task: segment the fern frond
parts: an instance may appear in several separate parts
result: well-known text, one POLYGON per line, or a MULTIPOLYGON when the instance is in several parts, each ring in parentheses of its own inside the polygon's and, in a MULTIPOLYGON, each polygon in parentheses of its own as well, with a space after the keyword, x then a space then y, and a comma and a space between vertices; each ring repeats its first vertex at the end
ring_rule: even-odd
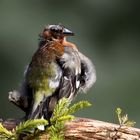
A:
POLYGON ((67 98, 64 98, 60 99, 54 110, 53 115, 54 116, 58 116, 63 115, 63 114, 67 109, 68 111, 69 104, 70 106, 70 102, 67 98))
POLYGON ((132 121, 134 120, 130 121, 127 114, 123 115, 122 113, 122 109, 121 108, 117 108, 116 111, 117 116, 120 126, 126 126, 130 127, 134 126, 136 122, 132 121))
POLYGON ((50 120, 52 125, 48 128, 48 131, 50 136, 50 140, 64 140, 65 122, 68 121, 73 120, 75 117, 72 115, 71 114, 75 113, 77 111, 86 107, 91 106, 91 104, 87 101, 81 101, 75 104, 69 108, 71 102, 67 98, 63 98, 61 99, 60 99, 54 110, 53 115, 53 116, 50 120))
POLYGON ((60 117, 59 116, 58 121, 62 122, 60 121, 70 121, 74 119, 75 117, 72 115, 68 115, 60 117))
POLYGON ((77 103, 76 103, 68 109, 67 116, 69 114, 73 114, 78 111, 86 107, 88 107, 92 105, 87 101, 81 101, 77 103))
POLYGON ((58 103, 54 109, 53 116, 51 119, 51 123, 52 123, 58 120, 58 118, 63 117, 61 116, 65 116, 66 112, 68 112, 68 108, 70 104, 70 102, 67 98, 63 98, 61 99, 60 99, 58 103))
MULTIPOLYGON (((52 125, 49 127, 47 127, 47 131, 49 132, 50 140, 64 140, 65 124, 66 121, 69 121, 74 119, 75 118, 72 114, 79 110, 84 108, 85 107, 91 106, 91 104, 87 101, 81 101, 75 104, 69 108, 71 102, 67 98, 64 98, 60 99, 54 110, 53 115, 53 116, 50 120, 52 125)), ((25 139, 27 138, 31 138, 38 139, 40 134, 44 133, 46 131, 40 131, 35 129, 39 126, 42 125, 46 126, 47 124, 48 126, 48 121, 46 120, 40 119, 36 119, 34 120, 28 120, 25 122, 20 123, 13 131, 9 131, 0 124, 0 138, 1 140, 5 140, 9 139, 12 140, 16 140, 20 138, 21 135, 22 137, 22 134, 25 139)), ((123 119, 124 123, 125 123, 128 125, 130 124, 131 126, 131 122, 129 121, 127 121, 127 117, 125 121, 125 119, 123 119)))
POLYGON ((56 122, 56 123, 48 128, 49 136, 49 140, 64 140, 64 131, 65 129, 64 122, 56 122))
POLYGON ((5 140, 10 139, 12 139, 10 140, 14 139, 14 135, 10 130, 9 132, 6 128, 5 129, 1 123, 0 124, 0 139, 4 139, 2 140, 7 139, 5 140))
POLYGON ((16 134, 19 134, 23 132, 30 132, 34 131, 35 128, 37 128, 37 126, 42 125, 48 125, 48 121, 46 120, 40 119, 37 119, 33 120, 28 120, 25 122, 19 124, 16 128, 16 134))

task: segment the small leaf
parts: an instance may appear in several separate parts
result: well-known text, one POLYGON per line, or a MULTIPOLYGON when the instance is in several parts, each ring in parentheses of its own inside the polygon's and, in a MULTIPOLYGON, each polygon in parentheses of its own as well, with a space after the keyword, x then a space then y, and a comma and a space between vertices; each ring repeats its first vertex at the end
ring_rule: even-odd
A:
POLYGON ((1 123, 0 124, 0 137, 3 138, 12 139, 10 140, 14 139, 14 135, 10 130, 9 132, 6 128, 5 129, 1 123))
POLYGON ((74 119, 75 117, 71 115, 66 115, 68 116, 63 116, 59 118, 58 117, 58 121, 70 121, 74 119))
POLYGON ((116 112, 119 116, 122 112, 122 109, 121 108, 117 108, 116 111, 116 112))
POLYGON ((127 121, 126 126, 133 127, 136 123, 137 122, 131 121, 127 121))
POLYGON ((122 124, 125 124, 128 120, 128 115, 127 114, 123 116, 122 115, 121 121, 122 119, 122 124))
POLYGON ((87 101, 81 101, 77 103, 76 103, 72 106, 70 107, 67 113, 68 114, 72 114, 80 110, 80 109, 84 109, 83 108, 91 106, 91 104, 87 101))
POLYGON ((43 119, 36 119, 34 120, 28 120, 25 122, 19 124, 16 128, 16 133, 18 134, 22 132, 31 132, 32 134, 32 130, 33 132, 36 127, 37 129, 37 126, 42 125, 48 125, 48 121, 43 119))
POLYGON ((116 111, 118 119, 120 126, 126 126, 131 127, 129 126, 134 126, 136 122, 132 121, 131 122, 128 118, 128 117, 127 113, 126 115, 122 115, 122 109, 118 108, 117 107, 116 111))
POLYGON ((63 115, 65 111, 67 111, 69 104, 70 106, 70 101, 68 99, 64 98, 60 99, 53 112, 53 116, 55 116, 55 117, 63 115))

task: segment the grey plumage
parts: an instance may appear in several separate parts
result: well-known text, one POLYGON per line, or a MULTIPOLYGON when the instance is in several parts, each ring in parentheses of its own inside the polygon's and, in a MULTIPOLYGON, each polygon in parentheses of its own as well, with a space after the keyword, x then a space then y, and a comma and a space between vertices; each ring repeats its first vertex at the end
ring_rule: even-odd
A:
POLYGON ((84 92, 85 93, 91 88, 96 81, 96 72, 95 67, 91 60, 80 52, 79 51, 79 55, 81 62, 81 85, 80 90, 84 92))
POLYGON ((92 86, 95 83, 96 79, 96 74, 94 66, 89 58, 87 57, 77 50, 73 49, 74 48, 65 47, 65 53, 62 57, 58 63, 60 66, 62 70, 63 75, 62 75, 59 87, 53 95, 48 98, 47 103, 44 108, 46 116, 46 118, 50 118, 52 114, 54 108, 59 99, 63 98, 63 97, 67 98, 71 101, 76 97, 79 92, 83 92, 86 93, 92 86), (79 83, 78 85, 76 84, 79 83), (47 107, 48 109, 45 108, 47 107))
POLYGON ((61 66, 63 73, 63 77, 62 77, 60 85, 59 98, 66 97, 70 99, 68 100, 72 100, 77 93, 78 90, 80 85, 79 77, 81 73, 81 61, 79 56, 78 51, 70 47, 65 47, 65 52, 61 59, 60 58, 60 62, 59 62, 61 66))

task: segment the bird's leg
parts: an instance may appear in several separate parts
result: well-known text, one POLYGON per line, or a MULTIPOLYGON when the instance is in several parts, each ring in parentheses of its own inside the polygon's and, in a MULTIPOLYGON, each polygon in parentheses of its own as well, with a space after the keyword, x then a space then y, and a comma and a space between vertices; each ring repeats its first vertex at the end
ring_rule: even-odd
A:
POLYGON ((14 91, 9 92, 9 96, 8 97, 9 101, 16 105, 18 107, 26 113, 28 108, 28 102, 26 97, 22 96, 19 92, 19 91, 14 90, 14 91))

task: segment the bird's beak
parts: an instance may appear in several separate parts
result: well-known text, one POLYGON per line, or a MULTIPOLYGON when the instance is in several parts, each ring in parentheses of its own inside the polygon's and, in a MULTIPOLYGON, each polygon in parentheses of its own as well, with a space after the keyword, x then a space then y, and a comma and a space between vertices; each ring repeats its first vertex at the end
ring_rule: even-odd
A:
POLYGON ((74 33, 66 28, 64 28, 63 31, 63 35, 66 36, 74 36, 74 33))

